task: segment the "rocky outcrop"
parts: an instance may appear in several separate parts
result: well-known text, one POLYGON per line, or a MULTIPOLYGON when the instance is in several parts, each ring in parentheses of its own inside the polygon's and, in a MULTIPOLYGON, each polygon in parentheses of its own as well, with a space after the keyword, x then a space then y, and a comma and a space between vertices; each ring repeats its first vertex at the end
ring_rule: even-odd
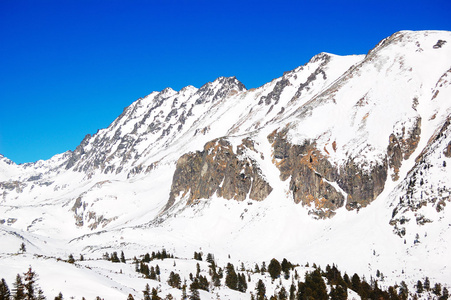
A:
POLYGON ((212 197, 215 194, 220 197, 242 201, 249 197, 250 199, 259 201, 264 199, 271 193, 272 188, 263 177, 259 168, 254 160, 246 155, 246 151, 255 151, 253 142, 249 139, 245 139, 237 148, 235 153, 232 145, 227 139, 219 138, 208 143, 204 146, 204 150, 186 154, 179 158, 173 178, 169 200, 166 206, 166 210, 170 208, 174 203, 177 197, 187 197, 187 204, 192 204, 195 200, 212 197))
POLYGON ((361 168, 350 158, 345 165, 338 168, 330 163, 327 157, 318 150, 315 142, 307 141, 300 145, 293 145, 286 140, 287 128, 280 131, 275 131, 267 137, 273 148, 273 161, 280 170, 280 178, 284 181, 290 178, 290 188, 295 202, 313 208, 308 212, 320 218, 330 217, 334 215, 336 209, 343 206, 346 199, 346 209, 353 209, 366 206, 382 192, 387 175, 387 168, 385 164, 375 166, 368 171, 361 168))
POLYGON ((422 226, 436 221, 444 217, 439 214, 451 200, 451 188, 446 176, 438 176, 435 174, 445 174, 449 173, 447 161, 448 153, 451 143, 451 117, 448 117, 445 121, 442 126, 429 140, 426 146, 415 160, 415 164, 398 186, 392 197, 396 196, 390 222, 394 229, 395 233, 402 237, 408 234, 407 228, 414 228, 406 225, 415 221, 417 225, 422 226), (436 215, 430 213, 432 206, 438 214, 436 215))
POLYGON ((407 160, 417 147, 420 139, 421 131, 421 117, 416 117, 413 121, 410 128, 405 125, 406 124, 401 124, 399 130, 391 134, 389 138, 389 144, 387 148, 387 153, 389 166, 393 171, 391 176, 393 181, 399 180, 399 170, 402 164, 402 160, 407 160))

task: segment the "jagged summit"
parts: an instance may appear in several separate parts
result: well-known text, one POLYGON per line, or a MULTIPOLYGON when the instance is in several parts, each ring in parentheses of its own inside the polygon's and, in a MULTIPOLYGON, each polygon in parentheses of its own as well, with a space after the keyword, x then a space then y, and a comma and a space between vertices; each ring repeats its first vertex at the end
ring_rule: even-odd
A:
MULTIPOLYGON (((248 90, 234 77, 221 77, 198 88, 187 86, 178 91, 168 88, 134 101, 109 127, 85 137, 76 149, 43 162, 25 166, 5 163, 7 159, 0 155, 0 218, 9 224, 0 226, 1 232, 19 232, 33 242, 33 252, 54 255, 71 250, 95 255, 109 249, 117 249, 119 243, 129 250, 143 249, 150 244, 170 248, 182 254, 192 251, 218 252, 243 260, 276 256, 339 264, 346 270, 373 276, 376 269, 386 274, 385 282, 405 281, 413 287, 409 274, 419 274, 450 284, 450 262, 438 259, 450 250, 451 230, 447 221, 451 218, 450 197, 451 135, 449 131, 451 114, 451 33, 446 31, 403 31, 384 39, 365 55, 340 56, 321 52, 307 62, 258 88, 248 90), (56 239, 59 249, 49 249, 56 239)), ((19 239, 12 239, 12 243, 19 245, 19 239)))

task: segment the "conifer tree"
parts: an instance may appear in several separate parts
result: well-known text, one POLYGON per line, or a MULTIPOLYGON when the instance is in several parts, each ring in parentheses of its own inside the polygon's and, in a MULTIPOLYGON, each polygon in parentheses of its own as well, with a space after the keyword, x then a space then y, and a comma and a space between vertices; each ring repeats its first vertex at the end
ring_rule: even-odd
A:
POLYGON ((145 287, 145 290, 143 292, 144 300, 151 300, 150 296, 151 294, 150 287, 148 283, 147 283, 145 287))
POLYGON ((182 298, 180 299, 185 300, 187 299, 186 289, 187 285, 186 284, 186 280, 185 280, 183 285, 182 288, 182 298))
POLYGON ((238 273, 238 279, 237 290, 244 293, 247 289, 247 285, 246 278, 244 274, 245 273, 238 273))
POLYGON ((58 296, 57 296, 53 299, 58 300, 63 300, 64 299, 62 294, 63 293, 59 292, 58 296))
POLYGON ((434 286, 433 291, 434 294, 438 296, 442 295, 441 294, 441 289, 442 291, 441 285, 440 283, 436 283, 434 286))
POLYGON ((25 253, 26 251, 26 247, 24 243, 22 242, 20 246, 19 253, 25 253))
POLYGON ((350 287, 351 282, 349 277, 347 273, 345 273, 343 277, 344 282, 345 282, 347 287, 350 287))
POLYGON ((441 295, 440 300, 447 300, 449 296, 449 292, 447 288, 445 287, 443 288, 442 297, 441 295))
POLYGON ((265 300, 266 288, 262 280, 260 278, 256 286, 256 299, 259 300, 265 300))
POLYGON ((75 263, 75 260, 72 254, 70 254, 68 258, 68 263, 72 263, 71 264, 75 263))
POLYGON ((171 271, 170 275, 169 276, 168 283, 171 287, 180 289, 181 280, 179 275, 178 274, 171 271))
POLYGON ((355 273, 352 277, 351 282, 351 287, 355 292, 359 293, 361 285, 360 277, 355 273))
POLYGON ((265 262, 262 262, 262 265, 260 269, 262 275, 267 271, 265 262))
POLYGON ((210 253, 208 253, 207 256, 206 261, 210 263, 210 264, 214 263, 214 255, 210 253))
POLYGON ((408 288, 406 283, 403 280, 400 284, 400 288, 399 295, 400 295, 402 299, 407 299, 409 294, 408 292, 408 288))
POLYGON ((258 264, 255 264, 254 273, 259 273, 260 272, 260 268, 259 268, 258 264))
POLYGON ((133 298, 132 294, 129 294, 127 298, 127 300, 134 300, 134 296, 133 298))
POLYGON ((118 256, 117 252, 113 252, 111 256, 111 261, 114 263, 119 263, 120 261, 120 260, 118 256))
POLYGON ((158 265, 156 265, 155 270, 156 275, 160 275, 160 269, 158 265))
POLYGON ((10 291, 6 282, 4 278, 2 278, 0 282, 0 300, 9 300, 11 295, 10 291))
POLYGON ((286 289, 282 286, 278 294, 278 299, 281 300, 286 300, 288 299, 288 295, 286 289))
POLYGON ((123 251, 121 251, 121 256, 120 260, 122 263, 126 263, 126 261, 125 256, 123 251))
POLYGON ((285 275, 285 279, 288 279, 289 277, 290 271, 292 267, 292 264, 285 258, 284 258, 281 264, 282 271, 285 275))
POLYGON ((420 294, 424 292, 422 291, 424 291, 422 282, 419 280, 417 282, 416 288, 417 286, 417 293, 420 294))
POLYGON ((152 289, 151 296, 151 300, 160 300, 162 299, 158 296, 158 292, 157 289, 153 288, 152 289))
POLYGON ((426 291, 429 291, 430 289, 430 282, 428 277, 426 277, 424 282, 423 286, 426 291))
POLYGON ((45 297, 43 292, 42 289, 38 288, 36 300, 46 300, 46 297, 45 297))
POLYGON ((277 259, 273 258, 268 266, 268 271, 270 275, 273 280, 279 277, 281 273, 281 266, 277 259))
POLYGON ((24 289, 25 299, 35 299, 35 291, 36 287, 37 275, 32 269, 30 266, 29 269, 25 274, 24 272, 24 285, 23 283, 24 289))
POLYGON ((291 300, 295 300, 296 291, 296 287, 294 283, 292 283, 290 287, 290 291, 289 298, 291 300))
MULTIPOLYGON (((149 253, 146 253, 144 256, 143 260, 141 261, 146 262, 147 262, 147 263, 151 261, 151 257, 150 257, 149 253)), ((154 257, 154 255, 153 255, 154 253, 152 253, 152 257, 154 257)))
POLYGON ((305 286, 306 296, 318 300, 327 300, 328 298, 326 286, 319 270, 318 268, 311 273, 310 274, 306 274, 305 279, 305 286))
POLYGON ((234 266, 230 263, 228 263, 226 269, 226 277, 225 282, 226 286, 230 288, 230 289, 237 290, 238 278, 236 273, 234 269, 234 266))
MULTIPOLYGON (((333 300, 347 300, 347 291, 340 285, 336 285, 336 286, 331 288, 331 291, 329 295, 331 297, 328 299, 333 300)), ((379 299, 378 297, 375 299, 379 299)))
POLYGON ((20 274, 17 274, 16 279, 16 280, 13 285, 13 300, 21 300, 25 299, 25 293, 23 283, 20 274))
POLYGON ((200 297, 198 289, 197 289, 192 285, 190 285, 190 298, 188 299, 193 300, 200 300, 200 297))
POLYGON ((103 259, 106 260, 110 261, 108 260, 110 260, 110 256, 108 252, 105 252, 103 255, 103 259))
POLYGON ((200 266, 198 262, 196 265, 196 277, 199 277, 200 273, 200 266))
POLYGON ((152 266, 151 265, 149 278, 153 280, 156 280, 157 276, 156 275, 155 268, 152 266))
POLYGON ((80 261, 84 261, 84 257, 81 253, 80 256, 80 261))

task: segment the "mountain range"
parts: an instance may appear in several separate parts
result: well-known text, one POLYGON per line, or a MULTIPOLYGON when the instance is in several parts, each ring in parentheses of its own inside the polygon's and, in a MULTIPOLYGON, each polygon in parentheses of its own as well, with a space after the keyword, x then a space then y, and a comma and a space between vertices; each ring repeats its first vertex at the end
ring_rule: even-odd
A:
POLYGON ((56 155, 49 160, 19 165, 0 155, 0 258, 2 269, 0 276, 12 282, 15 275, 33 265, 41 275, 43 287, 56 294, 57 288, 77 297, 83 295, 77 285, 65 283, 63 273, 70 278, 85 277, 79 285, 104 287, 108 299, 137 292, 142 287, 126 280, 109 280, 107 268, 90 266, 73 272, 70 265, 59 269, 57 259, 80 254, 92 259, 100 258, 106 251, 124 251, 130 258, 154 249, 164 248, 180 257, 191 257, 193 252, 214 253, 217 259, 224 262, 228 259, 249 265, 276 257, 299 263, 336 264, 349 273, 359 272, 369 278, 382 271, 386 285, 404 281, 413 287, 417 279, 427 277, 451 287, 451 247, 451 63, 451 31, 400 31, 381 41, 365 55, 340 56, 327 53, 318 54, 305 64, 258 88, 248 90, 236 77, 221 77, 198 88, 189 85, 179 91, 168 88, 136 100, 108 127, 84 138, 75 150, 56 155), (26 244, 27 254, 16 255, 22 243, 26 244))

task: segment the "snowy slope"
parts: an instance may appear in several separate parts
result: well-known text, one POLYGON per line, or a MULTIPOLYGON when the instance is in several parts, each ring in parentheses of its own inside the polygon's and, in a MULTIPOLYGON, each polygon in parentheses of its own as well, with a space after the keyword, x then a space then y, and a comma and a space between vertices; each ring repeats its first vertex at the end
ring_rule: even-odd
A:
MULTIPOLYGON (((97 259, 106 251, 125 251, 129 257, 164 247, 180 257, 191 257, 194 251, 212 252, 222 264, 231 256, 232 261, 251 264, 276 257, 286 257, 296 263, 316 262, 323 265, 335 263, 348 272, 375 276, 377 269, 384 273, 386 286, 403 280, 412 286, 420 278, 428 276, 434 281, 451 285, 451 261, 446 255, 450 247, 450 203, 451 134, 448 127, 451 116, 451 33, 442 31, 403 31, 386 38, 367 54, 343 57, 325 53, 318 54, 307 63, 256 89, 248 90, 234 77, 221 77, 199 88, 188 86, 177 92, 169 88, 151 94, 132 103, 109 127, 87 136, 76 149, 33 164, 18 165, 0 156, 0 230, 1 234, 0 259, 10 283, 17 272, 32 264, 47 281, 58 276, 45 270, 54 268, 58 257, 65 258, 71 253, 97 259), (263 201, 253 201, 248 197, 243 201, 226 200, 213 193, 211 197, 196 199, 192 205, 186 205, 191 191, 186 191, 167 207, 179 158, 185 153, 201 153, 207 143, 218 138, 227 139, 236 153, 246 137, 253 142, 253 149, 247 148, 236 159, 251 162, 258 168, 259 174, 273 189, 263 201), (318 219, 311 216, 318 208, 318 203, 296 202, 296 169, 284 174, 274 144, 267 138, 274 132, 285 132, 284 148, 308 145, 327 167, 313 167, 322 184, 344 198, 342 205, 334 203, 328 218, 318 219), (358 206, 352 206, 357 190, 365 188, 349 182, 349 176, 364 177, 384 167, 381 186, 358 206), (18 257, 14 255, 23 241, 27 246, 28 254, 18 257)), ((89 268, 64 266, 65 270, 75 278, 90 274, 86 280, 97 284, 105 291, 104 298, 123 298, 130 293, 137 295, 144 285, 130 269, 121 274, 110 265, 89 261, 89 268)), ((76 294, 77 287, 60 282, 60 289, 79 296, 95 297, 96 293, 76 294)), ((41 287, 56 294, 58 290, 44 282, 41 287)), ((229 291, 221 291, 224 299, 229 291)))

